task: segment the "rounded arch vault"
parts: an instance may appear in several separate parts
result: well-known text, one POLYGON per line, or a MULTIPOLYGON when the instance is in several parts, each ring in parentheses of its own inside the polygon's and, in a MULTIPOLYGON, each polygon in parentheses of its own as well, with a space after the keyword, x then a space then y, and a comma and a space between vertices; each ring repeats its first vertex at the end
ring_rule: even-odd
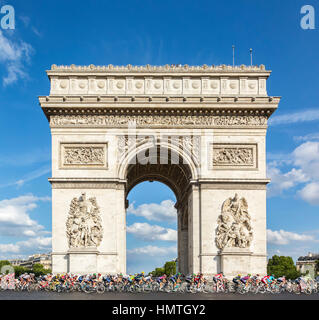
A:
POLYGON ((174 193, 178 204, 183 201, 183 199, 190 185, 190 183, 193 178, 192 171, 190 166, 182 155, 173 149, 167 147, 165 146, 157 145, 150 148, 145 148, 138 151, 135 155, 131 157, 126 166, 126 172, 125 176, 126 182, 125 194, 126 198, 132 188, 139 183, 145 181, 158 181, 168 185, 174 193))

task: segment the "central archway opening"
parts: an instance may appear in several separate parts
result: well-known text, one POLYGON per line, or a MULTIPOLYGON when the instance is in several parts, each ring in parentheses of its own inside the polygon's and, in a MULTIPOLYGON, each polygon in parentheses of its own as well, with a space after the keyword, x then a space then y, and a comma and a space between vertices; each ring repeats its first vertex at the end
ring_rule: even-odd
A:
POLYGON ((154 181, 155 182, 144 181, 132 188, 127 197, 130 206, 127 208, 126 225, 127 268, 129 274, 139 273, 143 271, 147 273, 163 266, 168 261, 172 261, 177 259, 177 242, 178 238, 177 211, 175 207, 176 198, 172 190, 166 185, 160 182, 154 181))
POLYGON ((149 273, 157 267, 162 267, 166 261, 176 260, 177 271, 187 274, 189 269, 189 228, 190 212, 191 183, 192 175, 190 167, 175 151, 167 150, 165 159, 160 157, 162 153, 152 154, 144 151, 136 155, 136 160, 129 163, 126 170, 126 188, 125 192, 127 215, 127 273, 134 273, 144 271, 149 273))

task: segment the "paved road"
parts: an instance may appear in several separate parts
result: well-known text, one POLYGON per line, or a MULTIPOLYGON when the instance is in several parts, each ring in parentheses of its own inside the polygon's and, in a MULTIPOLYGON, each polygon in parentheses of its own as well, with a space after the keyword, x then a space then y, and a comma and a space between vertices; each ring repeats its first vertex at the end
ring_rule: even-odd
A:
POLYGON ((199 293, 195 294, 178 294, 170 293, 172 294, 162 293, 147 293, 149 294, 141 293, 137 294, 127 293, 121 293, 87 294, 79 292, 69 293, 39 292, 18 292, 2 291, 0 294, 0 300, 123 300, 197 300, 247 300, 245 299, 254 300, 319 300, 319 294, 306 295, 304 294, 299 295, 286 293, 280 294, 256 294, 258 295, 250 294, 243 295, 237 294, 203 294, 199 293))

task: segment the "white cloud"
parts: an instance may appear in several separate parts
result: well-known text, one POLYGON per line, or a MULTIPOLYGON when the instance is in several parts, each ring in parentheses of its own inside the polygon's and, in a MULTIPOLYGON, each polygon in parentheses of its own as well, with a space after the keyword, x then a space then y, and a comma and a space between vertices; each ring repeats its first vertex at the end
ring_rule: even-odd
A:
POLYGON ((26 239, 15 243, 4 243, 0 244, 0 253, 3 253, 7 255, 18 254, 22 257, 31 254, 41 252, 48 252, 51 248, 51 237, 46 237, 50 232, 46 231, 44 227, 30 217, 30 212, 36 208, 39 202, 50 201, 50 197, 37 197, 31 194, 14 198, 1 200, 0 203, 0 235, 3 237, 17 237, 26 239))
POLYGON ((306 110, 299 112, 291 113, 277 116, 273 116, 269 121, 269 124, 272 125, 289 124, 302 122, 306 122, 310 121, 319 120, 319 111, 318 109, 315 109, 311 110, 306 110))
POLYGON ((177 250, 176 246, 166 247, 161 247, 149 245, 143 247, 127 250, 127 253, 130 255, 141 255, 146 257, 147 258, 146 256, 152 256, 159 257, 159 256, 163 257, 171 255, 177 255, 177 250))
POLYGON ((307 184, 304 188, 299 191, 298 194, 302 199, 309 203, 313 205, 319 205, 319 182, 314 182, 307 184))
POLYGON ((315 205, 319 205, 319 142, 313 141, 307 141, 298 146, 289 156, 294 167, 284 174, 279 167, 283 165, 286 161, 273 161, 267 164, 267 174, 272 180, 268 188, 268 197, 280 195, 284 191, 302 184, 306 184, 301 190, 297 191, 297 195, 302 199, 311 204, 315 205))
POLYGON ((135 209, 134 207, 134 203, 130 204, 129 208, 127 209, 127 213, 146 218, 147 220, 154 221, 163 221, 172 222, 172 223, 177 221, 177 215, 176 210, 174 207, 174 202, 171 200, 164 200, 159 204, 153 203, 147 204, 143 204, 139 206, 135 209))
POLYGON ((319 133, 310 133, 312 134, 308 134, 303 136, 295 136, 293 137, 295 141, 304 141, 319 140, 319 133))
POLYGON ((133 273, 140 272, 143 270, 147 272, 154 270, 157 267, 162 267, 166 261, 171 261, 177 258, 177 250, 176 246, 162 247, 147 245, 147 246, 135 248, 133 249, 127 250, 127 273, 133 273))
POLYGON ((50 201, 50 197, 37 197, 31 194, 32 195, 26 195, 10 199, 7 199, 0 201, 0 232, 1 236, 23 236, 32 237, 46 234, 49 232, 44 230, 44 227, 31 218, 29 214, 31 211, 37 207, 37 203, 41 201, 50 201))
POLYGON ((314 177, 319 179, 319 142, 305 142, 296 148, 292 154, 292 155, 294 159, 294 164, 297 166, 301 167, 302 170, 307 174, 308 174, 314 178, 314 177))
POLYGON ((300 169, 296 169, 294 168, 290 171, 286 173, 282 173, 280 169, 271 165, 267 165, 267 174, 271 181, 268 187, 268 197, 277 196, 285 190, 289 189, 301 183, 309 181, 309 179, 305 173, 300 169))
POLYGON ((28 77, 24 65, 30 61, 30 56, 34 51, 33 47, 29 44, 21 40, 20 41, 7 38, 0 29, 0 63, 3 63, 7 71, 7 75, 3 79, 3 83, 5 86, 17 81, 19 78, 24 79, 28 77))
POLYGON ((17 254, 21 254, 21 256, 25 256, 29 254, 51 251, 51 247, 52 239, 51 237, 39 237, 35 238, 31 238, 27 240, 23 241, 20 241, 14 244, 13 243, 5 244, 0 244, 0 252, 2 253, 17 254))
POLYGON ((173 229, 167 228, 162 227, 157 225, 151 225, 147 223, 135 223, 132 225, 127 227, 127 231, 129 234, 133 234, 136 238, 147 241, 158 241, 156 240, 165 241, 169 241, 176 242, 177 240, 177 231, 173 229))
POLYGON ((292 241, 308 241, 315 240, 313 236, 295 233, 282 230, 277 231, 273 231, 269 229, 267 231, 267 241, 269 244, 286 245, 290 243, 292 241))
POLYGON ((28 249, 32 248, 34 250, 35 247, 37 251, 38 250, 46 250, 49 248, 51 248, 52 238, 50 237, 39 237, 35 238, 31 238, 27 240, 23 241, 17 242, 18 247, 19 245, 20 250, 23 249, 28 249))
POLYGON ((42 37, 42 35, 37 28, 36 28, 32 25, 31 24, 31 19, 27 16, 19 16, 19 18, 23 23, 26 28, 29 28, 29 26, 36 36, 37 35, 38 37, 42 37))
POLYGON ((18 245, 14 244, 0 244, 0 252, 3 253, 19 253, 20 249, 18 245))

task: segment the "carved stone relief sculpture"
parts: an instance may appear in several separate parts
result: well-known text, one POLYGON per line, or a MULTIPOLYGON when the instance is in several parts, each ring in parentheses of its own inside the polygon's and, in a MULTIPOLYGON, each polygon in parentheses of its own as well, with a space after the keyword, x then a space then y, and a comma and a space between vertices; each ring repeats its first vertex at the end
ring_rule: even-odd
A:
POLYGON ((267 125, 267 116, 198 116, 200 115, 192 116, 176 116, 172 115, 168 116, 148 115, 111 115, 107 116, 89 115, 79 115, 71 116, 67 115, 59 116, 54 115, 50 117, 50 124, 52 127, 75 126, 92 126, 111 127, 115 126, 122 127, 126 127, 130 123, 135 123, 137 127, 170 126, 188 126, 199 127, 206 126, 210 127, 231 126, 263 126, 267 125))
POLYGON ((253 237, 251 222, 251 218, 248 212, 248 205, 246 199, 244 198, 239 199, 237 194, 235 194, 234 198, 229 198, 225 200, 222 206, 222 210, 221 214, 218 219, 218 225, 216 235, 216 244, 218 248, 222 250, 227 247, 231 247, 246 248, 250 247, 253 237))
POLYGON ((212 148, 212 168, 217 169, 241 169, 257 169, 257 144, 249 144, 245 145, 239 144, 223 144, 215 143, 212 148))
POLYGON ((82 192, 82 195, 78 198, 73 198, 70 205, 69 215, 66 224, 68 243, 70 248, 83 247, 83 248, 90 247, 98 247, 102 239, 103 235, 103 231, 100 214, 100 209, 96 202, 96 198, 94 197, 86 199, 86 194, 82 192))
POLYGON ((106 159, 106 144, 66 144, 62 143, 61 146, 61 167, 64 168, 90 167, 101 167, 105 168, 107 166, 106 159))

